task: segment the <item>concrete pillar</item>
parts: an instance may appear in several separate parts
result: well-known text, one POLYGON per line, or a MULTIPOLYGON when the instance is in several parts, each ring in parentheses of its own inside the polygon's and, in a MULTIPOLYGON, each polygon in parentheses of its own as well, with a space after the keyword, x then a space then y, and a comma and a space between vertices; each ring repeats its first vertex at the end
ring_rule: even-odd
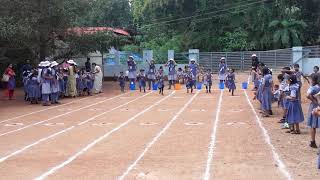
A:
POLYGON ((168 50, 168 61, 170 59, 174 59, 174 50, 168 50))
POLYGON ((303 47, 293 47, 292 50, 293 59, 292 64, 299 64, 300 68, 303 69, 303 47))
POLYGON ((153 58, 153 50, 143 50, 143 62, 147 61, 151 61, 153 58))
POLYGON ((189 49, 189 62, 191 59, 195 59, 198 64, 199 62, 199 49, 189 49))

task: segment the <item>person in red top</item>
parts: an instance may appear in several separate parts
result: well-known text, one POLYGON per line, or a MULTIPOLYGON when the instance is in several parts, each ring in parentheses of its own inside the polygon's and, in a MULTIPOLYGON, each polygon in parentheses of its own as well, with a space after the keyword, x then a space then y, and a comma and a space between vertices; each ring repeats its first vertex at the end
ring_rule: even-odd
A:
POLYGON ((7 91, 8 89, 7 93, 8 92, 7 96, 9 97, 9 100, 12 100, 14 94, 14 90, 16 85, 15 78, 16 75, 13 69, 13 65, 11 64, 9 64, 5 72, 5 74, 9 76, 9 81, 7 83, 7 91))

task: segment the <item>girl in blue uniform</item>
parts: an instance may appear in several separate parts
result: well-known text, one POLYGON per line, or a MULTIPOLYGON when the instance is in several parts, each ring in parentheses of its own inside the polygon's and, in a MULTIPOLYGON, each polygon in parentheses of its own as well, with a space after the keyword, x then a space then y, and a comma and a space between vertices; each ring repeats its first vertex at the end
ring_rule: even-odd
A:
POLYGON ((309 80, 304 74, 301 70, 300 72, 300 68, 299 64, 294 64, 294 70, 293 74, 296 76, 298 84, 299 84, 299 92, 298 96, 300 101, 301 99, 301 94, 300 94, 302 86, 302 76, 308 83, 309 84, 310 84, 309 80))
POLYGON ((85 71, 83 75, 84 92, 85 94, 86 92, 88 96, 91 96, 92 94, 93 85, 94 75, 93 76, 92 72, 89 72, 85 71))
POLYGON ((220 59, 219 70, 219 77, 220 83, 224 83, 226 78, 227 65, 226 65, 225 61, 225 57, 223 57, 220 59))
POLYGON ((154 60, 149 61, 151 62, 147 61, 148 65, 149 63, 149 68, 147 77, 148 81, 149 90, 151 90, 151 88, 154 84, 156 79, 156 68, 154 60))
POLYGON ((121 89, 121 92, 124 93, 125 85, 126 78, 125 77, 123 72, 120 72, 120 74, 118 78, 119 85, 121 89))
POLYGON ((164 73, 163 68, 161 65, 157 73, 157 79, 158 83, 159 93, 160 94, 164 95, 164 73))
POLYGON ((176 71, 176 61, 175 63, 174 59, 170 59, 167 63, 166 65, 168 68, 169 69, 168 74, 169 88, 167 89, 171 89, 171 86, 174 85, 177 78, 176 71))
MULTIPOLYGON (((191 59, 189 64, 189 68, 191 72, 193 75, 195 81, 197 81, 196 80, 198 73, 199 65, 197 64, 195 59, 191 59)), ((194 84, 194 88, 196 84, 196 82, 194 84)))
POLYGON ((234 96, 234 91, 236 88, 235 82, 235 78, 234 69, 230 69, 230 74, 228 76, 228 80, 227 78, 229 91, 230 92, 232 93, 232 96, 234 96))
POLYGON ((264 67, 262 71, 263 75, 263 80, 261 85, 262 97, 261 102, 262 100, 262 106, 263 116, 265 117, 269 117, 269 115, 272 115, 272 108, 271 110, 272 102, 272 96, 273 98, 272 91, 273 86, 272 75, 270 74, 270 70, 266 67, 264 67))
POLYGON ((186 73, 185 75, 185 79, 186 83, 187 93, 189 93, 189 89, 191 89, 191 93, 193 93, 193 89, 195 82, 193 74, 191 70, 189 69, 191 68, 188 68, 186 73))
POLYGON ((51 85, 51 104, 59 104, 58 99, 59 99, 60 89, 59 79, 58 68, 58 63, 55 61, 51 63, 51 73, 52 77, 50 87, 51 85))
POLYGON ((51 84, 52 76, 51 72, 50 63, 51 62, 47 61, 43 63, 43 67, 44 67, 41 72, 41 92, 42 96, 43 106, 50 106, 49 102, 49 98, 51 94, 51 84))
POLYGON ((139 84, 139 88, 141 93, 142 92, 142 88, 145 94, 146 91, 146 84, 147 78, 145 72, 145 70, 143 69, 141 69, 139 74, 137 78, 138 78, 139 84))
POLYGON ((212 73, 210 69, 208 69, 204 76, 204 84, 206 87, 206 93, 211 93, 212 81, 212 73))
POLYGON ((300 123, 304 121, 304 117, 301 105, 301 103, 298 96, 299 92, 299 85, 295 75, 291 75, 288 82, 289 83, 289 87, 290 95, 286 97, 286 98, 288 102, 288 109, 286 117, 286 121, 289 123, 290 127, 290 131, 287 131, 287 133, 298 134, 300 134, 299 122, 300 123))
POLYGON ((40 85, 37 78, 38 74, 36 70, 32 70, 30 76, 29 75, 28 86, 28 96, 30 99, 30 103, 33 104, 38 104, 38 99, 40 98, 41 94, 40 89, 40 85))
POLYGON ((311 85, 307 92, 307 98, 311 101, 309 107, 308 114, 307 119, 308 117, 308 126, 311 128, 310 131, 311 138, 310 147, 315 148, 317 148, 316 141, 315 142, 316 129, 319 128, 320 128, 320 118, 316 116, 313 115, 312 112, 315 108, 317 108, 319 103, 315 97, 315 95, 319 93, 320 92, 320 88, 318 84, 319 80, 319 77, 315 74, 311 76, 311 85))
POLYGON ((130 83, 135 83, 136 75, 137 75, 136 70, 136 62, 134 60, 133 56, 129 56, 129 58, 127 62, 128 66, 128 76, 130 83))

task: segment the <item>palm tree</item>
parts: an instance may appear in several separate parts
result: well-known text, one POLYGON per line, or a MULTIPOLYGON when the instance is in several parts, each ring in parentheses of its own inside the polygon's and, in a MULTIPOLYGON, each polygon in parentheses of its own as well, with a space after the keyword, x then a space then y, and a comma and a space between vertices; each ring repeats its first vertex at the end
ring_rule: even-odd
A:
POLYGON ((301 43, 303 31, 307 26, 305 22, 301 20, 290 19, 288 20, 275 20, 269 23, 269 27, 273 33, 273 40, 275 44, 280 44, 281 47, 288 47, 297 46, 301 45, 301 43))

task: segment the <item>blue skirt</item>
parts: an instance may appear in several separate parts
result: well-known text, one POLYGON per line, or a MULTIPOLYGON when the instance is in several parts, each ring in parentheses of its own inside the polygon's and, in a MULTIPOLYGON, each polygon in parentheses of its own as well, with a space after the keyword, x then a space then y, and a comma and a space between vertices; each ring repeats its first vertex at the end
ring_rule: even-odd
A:
POLYGON ((135 79, 137 75, 136 72, 137 71, 131 71, 133 72, 129 72, 128 77, 130 79, 135 79))
POLYGON ((310 103, 308 112, 308 116, 307 118, 308 120, 307 125, 311 128, 320 128, 320 118, 313 115, 312 114, 313 109, 317 108, 318 106, 317 104, 311 103, 310 103))
POLYGON ((272 99, 273 97, 272 92, 270 87, 266 87, 262 93, 262 110, 271 110, 272 103, 272 99))
POLYGON ((257 98, 261 103, 262 101, 262 89, 261 91, 262 87, 261 84, 258 88, 257 93, 257 98))
POLYGON ((304 117, 301 105, 299 100, 288 100, 288 110, 286 118, 287 122, 290 124, 300 123, 304 121, 304 117))
POLYGON ((237 89, 236 88, 236 86, 234 81, 230 81, 228 84, 228 88, 231 90, 237 89))
POLYGON ((139 80, 139 87, 146 87, 146 81, 144 80, 139 80))
POLYGON ((196 81, 195 80, 191 80, 186 83, 186 88, 190 89, 191 88, 194 86, 196 81))
POLYGON ((7 86, 8 90, 14 90, 16 86, 16 82, 14 77, 12 75, 9 79, 9 82, 8 80, 7 86))
POLYGON ((41 95, 40 88, 38 84, 32 84, 34 85, 29 85, 28 88, 28 97, 31 98, 37 98, 41 97, 41 95))

